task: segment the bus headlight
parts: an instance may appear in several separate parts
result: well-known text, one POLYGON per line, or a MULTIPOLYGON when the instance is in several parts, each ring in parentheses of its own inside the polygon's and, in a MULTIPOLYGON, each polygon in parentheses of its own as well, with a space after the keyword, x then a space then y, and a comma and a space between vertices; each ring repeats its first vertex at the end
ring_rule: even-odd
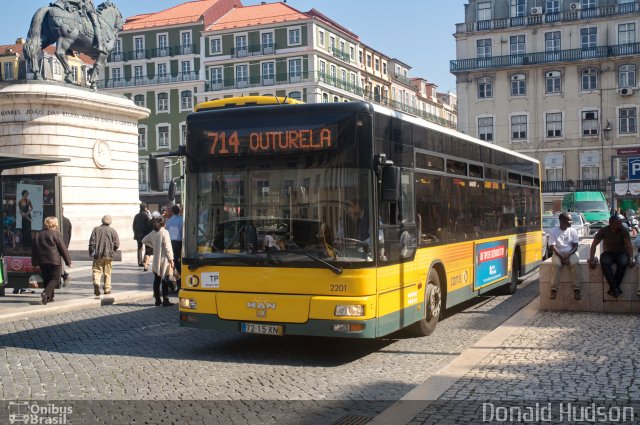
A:
POLYGON ((335 308, 334 315, 337 316, 364 316, 364 305, 337 305, 335 308))
POLYGON ((195 310, 197 306, 196 301, 192 299, 186 298, 180 298, 179 304, 180 308, 189 309, 195 310))

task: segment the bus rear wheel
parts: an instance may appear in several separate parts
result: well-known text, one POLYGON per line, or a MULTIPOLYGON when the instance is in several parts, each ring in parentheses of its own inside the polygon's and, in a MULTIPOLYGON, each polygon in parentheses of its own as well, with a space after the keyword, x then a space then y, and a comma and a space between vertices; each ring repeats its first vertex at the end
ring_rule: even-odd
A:
POLYGON ((425 316, 426 317, 411 325, 409 329, 410 333, 414 336, 427 336, 433 333, 441 316, 442 310, 442 292, 438 273, 433 268, 430 272, 425 290, 425 316))
POLYGON ((513 257, 511 278, 510 282, 502 287, 502 294, 507 295, 513 295, 517 290, 518 282, 520 278, 520 253, 515 253, 513 257))

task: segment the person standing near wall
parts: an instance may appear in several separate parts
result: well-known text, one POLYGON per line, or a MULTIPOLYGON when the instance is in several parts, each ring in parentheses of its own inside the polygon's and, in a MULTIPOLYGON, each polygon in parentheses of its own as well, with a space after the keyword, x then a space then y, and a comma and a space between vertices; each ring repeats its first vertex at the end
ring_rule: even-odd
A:
MULTIPOLYGON (((64 207, 62 207, 62 217, 63 227, 62 231, 63 239, 65 245, 68 251, 72 234, 72 225, 69 219, 64 216, 64 207)), ((62 278, 65 285, 67 284, 70 278, 69 274, 63 266, 63 271, 62 278)))
POLYGON ((156 306, 170 306, 175 305, 169 300, 168 293, 168 274, 170 269, 174 266, 173 257, 173 252, 169 234, 165 227, 164 217, 160 216, 153 219, 153 226, 154 230, 143 238, 143 243, 148 246, 152 246, 154 253, 152 267, 154 275, 153 290, 156 306), (160 287, 162 284, 162 293, 163 299, 160 298, 160 287))
POLYGON ((144 267, 145 259, 145 247, 141 240, 152 230, 151 221, 151 216, 146 203, 140 203, 140 211, 135 215, 132 227, 135 239, 137 243, 137 258, 139 267, 144 267))

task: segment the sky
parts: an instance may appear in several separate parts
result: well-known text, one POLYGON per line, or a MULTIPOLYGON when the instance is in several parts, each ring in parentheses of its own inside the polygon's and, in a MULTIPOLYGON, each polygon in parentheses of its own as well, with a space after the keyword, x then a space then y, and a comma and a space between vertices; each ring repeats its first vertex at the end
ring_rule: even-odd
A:
MULTIPOLYGON (((409 77, 421 77, 436 84, 439 92, 455 91, 455 77, 449 73, 449 61, 455 59, 455 41, 453 35, 456 24, 464 21, 464 6, 465 0, 287 0, 288 5, 304 13, 314 8, 359 36, 362 42, 392 58, 396 58, 411 67, 409 77)), ((39 7, 46 6, 53 0, 3 0, 2 14, 0 14, 0 44, 13 44, 18 37, 26 37, 32 16, 39 7)), ((181 0, 113 0, 125 17, 143 13, 157 12, 185 2, 181 0)), ((244 6, 259 4, 261 0, 241 0, 244 6)), ((94 4, 98 5, 103 0, 94 0, 94 4)))

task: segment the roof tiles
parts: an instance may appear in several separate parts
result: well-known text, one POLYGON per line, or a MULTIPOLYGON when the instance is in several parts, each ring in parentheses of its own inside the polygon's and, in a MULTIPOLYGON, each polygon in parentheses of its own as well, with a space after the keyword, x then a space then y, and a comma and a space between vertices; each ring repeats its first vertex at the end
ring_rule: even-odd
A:
POLYGON ((163 26, 194 23, 198 22, 206 13, 218 3, 223 2, 220 0, 197 0, 186 2, 162 11, 155 13, 136 15, 128 19, 124 26, 125 31, 144 29, 163 26))
POLYGON ((232 10, 206 29, 208 31, 219 30, 223 30, 275 23, 288 22, 308 19, 309 16, 283 3, 273 3, 242 7, 238 7, 232 10))

